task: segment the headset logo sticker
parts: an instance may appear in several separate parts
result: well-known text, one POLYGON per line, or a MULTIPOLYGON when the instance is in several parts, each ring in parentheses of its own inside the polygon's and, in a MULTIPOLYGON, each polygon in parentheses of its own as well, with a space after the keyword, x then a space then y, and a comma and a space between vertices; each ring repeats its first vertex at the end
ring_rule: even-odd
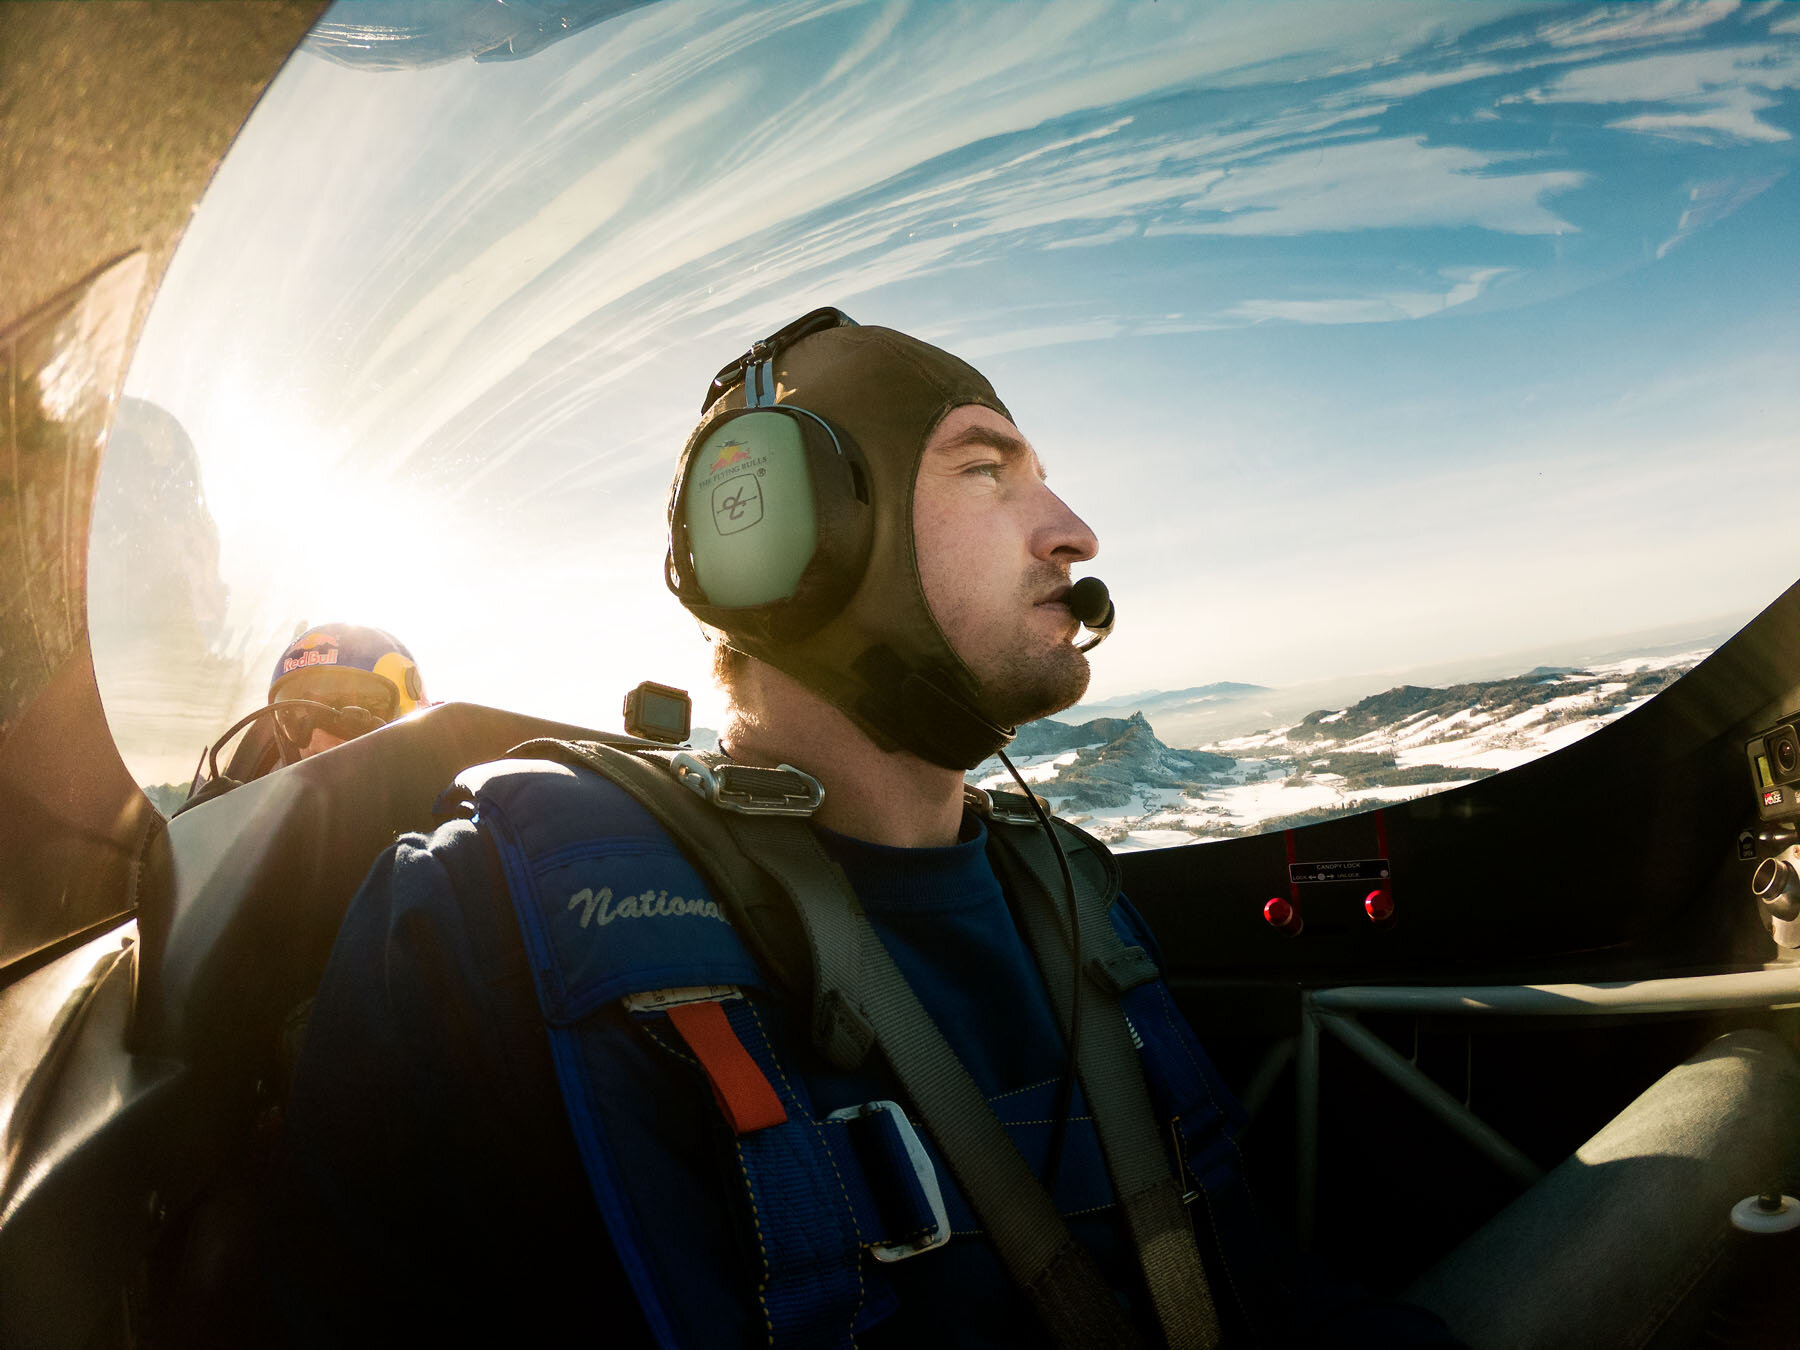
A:
POLYGON ((743 531, 760 522, 764 515, 763 500, 759 483, 755 477, 743 474, 713 488, 712 507, 716 527, 722 536, 743 531))
POLYGON ((708 470, 708 476, 717 474, 725 469, 749 459, 749 453, 742 441, 730 440, 721 444, 718 454, 708 470))

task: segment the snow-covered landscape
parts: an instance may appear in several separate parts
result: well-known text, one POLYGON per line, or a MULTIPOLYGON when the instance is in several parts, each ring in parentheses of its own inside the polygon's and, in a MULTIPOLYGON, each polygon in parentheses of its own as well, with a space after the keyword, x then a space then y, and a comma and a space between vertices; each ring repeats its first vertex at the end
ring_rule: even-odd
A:
MULTIPOLYGON (((1703 649, 1620 660, 1579 669, 1539 668, 1513 678, 1436 687, 1403 685, 1339 708, 1312 711, 1297 721, 1179 749, 1163 742, 1142 710, 1073 724, 1046 719, 1022 728, 1010 755, 1025 779, 1061 814, 1122 851, 1228 838, 1313 821, 1441 791, 1509 769, 1571 744, 1641 704, 1704 659, 1703 649)), ((971 771, 970 780, 986 788, 1014 787, 997 757, 971 771)))
MULTIPOLYGON (((1512 678, 1437 686, 1401 685, 1339 707, 1320 709, 1249 730, 1264 713, 1291 701, 1290 692, 1233 683, 1085 705, 1121 712, 1077 722, 1045 719, 1023 726, 1008 753, 1022 774, 1056 811, 1122 851, 1210 841, 1306 823, 1457 787, 1561 749, 1635 708, 1697 664, 1711 649, 1702 648, 1568 668, 1541 667, 1512 678), (1182 747, 1163 740, 1151 718, 1190 730, 1198 724, 1217 730, 1212 739, 1182 747)), ((968 780, 986 788, 1017 788, 996 757, 971 770, 968 780)), ((159 809, 170 813, 186 798, 187 784, 147 787, 159 809)), ((695 727, 691 742, 704 749, 716 748, 717 732, 695 727)))

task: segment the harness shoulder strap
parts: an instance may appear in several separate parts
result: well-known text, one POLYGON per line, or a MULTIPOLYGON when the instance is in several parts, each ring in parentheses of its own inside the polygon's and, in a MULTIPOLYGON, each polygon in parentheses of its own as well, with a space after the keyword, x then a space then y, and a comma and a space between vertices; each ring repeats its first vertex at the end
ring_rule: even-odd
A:
POLYGON ((1010 1275, 1038 1313, 1045 1332, 1056 1344, 1073 1347, 1128 1347, 1139 1340, 1089 1253, 1072 1236, 1047 1191, 1020 1154, 982 1092, 919 1001, 852 894, 840 870, 812 867, 813 856, 823 857, 805 820, 747 818, 732 823, 735 836, 751 856, 772 865, 811 934, 826 942, 857 945, 861 985, 849 993, 909 1101, 931 1134, 1010 1275))
POLYGON ((1222 1338, 1218 1316, 1182 1198, 1182 1188, 1170 1171, 1145 1080, 1117 994, 1156 978, 1158 971, 1141 947, 1125 947, 1107 917, 1118 891, 1118 865, 1098 842, 1060 820, 1057 824, 1076 848, 1068 857, 1075 890, 1072 916, 1057 900, 1062 889, 1052 847, 1041 829, 999 823, 991 834, 1003 871, 1018 889, 1025 932, 1064 1024, 1071 1022, 1074 972, 1069 941, 1071 924, 1080 923, 1083 948, 1091 954, 1079 976, 1090 981, 1080 1002, 1078 1070, 1111 1176, 1164 1334, 1171 1346, 1217 1346, 1222 1338))
MULTIPOLYGON (((1118 894, 1118 863, 1104 845, 1071 824, 1054 821, 1067 851, 1085 921, 1083 948, 1088 991, 1109 989, 1116 995, 1137 1062, 1159 1119, 1168 1123, 1175 1148, 1182 1205, 1204 1204, 1207 1222, 1188 1225, 1197 1237, 1215 1293, 1229 1298, 1242 1324, 1252 1336, 1280 1340, 1288 1334, 1298 1292, 1291 1282, 1294 1270, 1291 1256, 1253 1200, 1237 1138, 1245 1122, 1244 1112, 1179 1013, 1149 954, 1125 935, 1143 932, 1142 922, 1118 894)), ((1060 877, 1052 874, 1041 832, 1001 828, 1002 843, 1035 841, 1041 848, 1032 867, 1054 896, 1061 897, 1060 877)), ((1066 941, 1066 918, 1059 906, 1056 917, 1066 941)), ((1003 857, 997 867, 1014 865, 1003 857)), ((1068 988, 1061 979, 1052 988, 1068 988)))

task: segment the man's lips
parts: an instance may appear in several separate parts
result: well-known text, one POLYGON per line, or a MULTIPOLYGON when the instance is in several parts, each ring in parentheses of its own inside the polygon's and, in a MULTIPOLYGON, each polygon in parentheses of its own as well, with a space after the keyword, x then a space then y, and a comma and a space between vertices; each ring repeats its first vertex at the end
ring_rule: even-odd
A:
POLYGON ((1035 602, 1033 607, 1051 613, 1059 629, 1067 629, 1067 635, 1071 638, 1079 631, 1080 625, 1069 608, 1067 600, 1071 587, 1065 583, 1035 602))

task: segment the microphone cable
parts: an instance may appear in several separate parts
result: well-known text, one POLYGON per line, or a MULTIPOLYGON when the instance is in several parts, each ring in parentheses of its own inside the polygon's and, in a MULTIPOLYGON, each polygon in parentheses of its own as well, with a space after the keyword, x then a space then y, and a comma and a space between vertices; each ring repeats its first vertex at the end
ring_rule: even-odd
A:
POLYGON ((1066 854, 1042 803, 1002 749, 998 756, 1030 804, 1039 824, 1050 840, 1063 882, 1070 922, 1073 971, 1064 1067, 1058 1085, 1051 1117, 1052 1123, 1043 1179, 1046 1190, 1053 1190, 1062 1159, 1069 1120, 1072 1112, 1074 1086, 1077 1078, 1081 1015, 1082 977, 1082 935, 1074 885, 1066 854))
MULTIPOLYGON (((1046 1189, 1053 1190, 1063 1156, 1078 1072, 1083 975, 1081 922, 1072 875, 1064 849, 1043 805, 1003 749, 996 754, 1026 798, 1051 844, 1063 883, 1070 925, 1071 956, 1073 968, 1064 1068, 1057 1087, 1043 1179, 1046 1189)), ((1089 575, 1072 585, 1065 600, 1076 619, 1090 631, 1091 637, 1076 648, 1085 654, 1110 636, 1116 621, 1116 610, 1104 581, 1089 575)))

